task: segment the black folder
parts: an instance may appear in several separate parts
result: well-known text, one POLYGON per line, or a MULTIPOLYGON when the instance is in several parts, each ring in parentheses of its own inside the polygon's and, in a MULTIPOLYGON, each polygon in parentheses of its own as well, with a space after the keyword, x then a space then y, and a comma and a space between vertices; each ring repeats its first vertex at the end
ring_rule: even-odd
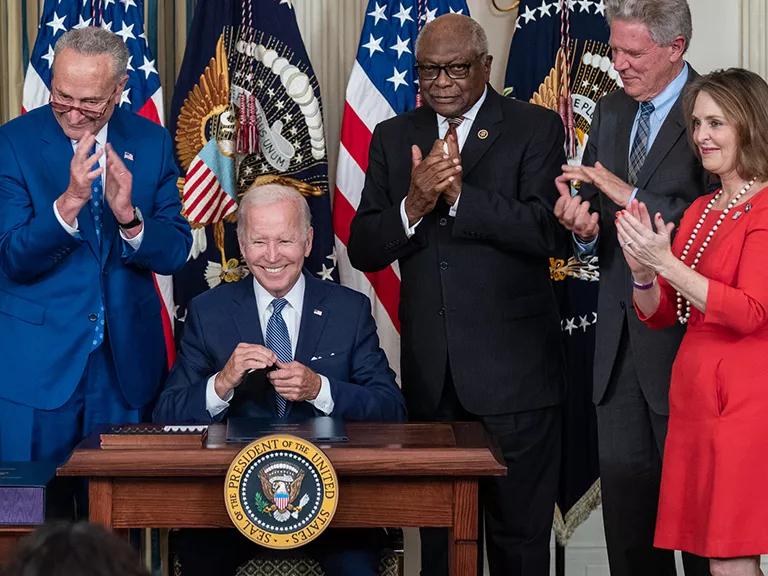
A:
POLYGON ((312 442, 325 443, 339 443, 348 441, 344 421, 325 416, 297 421, 292 420, 246 417, 232 417, 227 420, 227 427, 226 442, 249 442, 270 434, 291 434, 312 442))

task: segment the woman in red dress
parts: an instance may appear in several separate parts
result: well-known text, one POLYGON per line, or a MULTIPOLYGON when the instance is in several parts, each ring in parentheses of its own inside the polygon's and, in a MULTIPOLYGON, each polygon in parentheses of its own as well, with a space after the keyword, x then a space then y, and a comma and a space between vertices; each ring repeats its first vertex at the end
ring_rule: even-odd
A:
POLYGON ((698 199, 686 211, 670 247, 672 224, 665 223, 660 214, 653 215, 654 225, 644 204, 635 202, 617 215, 618 238, 633 276, 635 307, 640 318, 652 327, 666 327, 678 322, 688 327, 676 357, 671 377, 669 430, 666 440, 655 540, 656 547, 683 550, 709 558, 712 575, 747 576, 760 575, 760 554, 768 551, 768 188, 768 85, 757 75, 738 68, 705 75, 692 83, 684 99, 685 117, 689 119, 689 136, 706 169, 720 178, 720 189, 698 199))

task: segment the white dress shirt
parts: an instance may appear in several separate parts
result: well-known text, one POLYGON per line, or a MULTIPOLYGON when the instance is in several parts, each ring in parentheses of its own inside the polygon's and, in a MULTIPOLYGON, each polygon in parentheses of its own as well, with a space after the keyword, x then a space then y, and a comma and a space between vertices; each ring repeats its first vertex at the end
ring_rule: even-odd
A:
MULTIPOLYGON (((458 140, 459 151, 461 151, 471 131, 472 126, 478 112, 487 96, 487 86, 477 102, 467 111, 463 115, 463 121, 456 129, 458 140)), ((405 198, 400 203, 400 211, 401 219, 407 237, 410 238, 415 233, 416 227, 420 224, 421 218, 412 226, 409 226, 409 221, 405 209, 405 198)), ((444 139, 448 130, 448 118, 436 113, 438 132, 439 139, 444 139)), ((460 192, 455 202, 449 209, 449 216, 455 218, 461 194, 460 192)))
MULTIPOLYGON (((75 236, 79 235, 79 227, 77 218, 75 218, 74 227, 67 224, 60 215, 56 205, 56 201, 54 201, 53 208, 55 216, 60 224, 70 235, 75 236)), ((125 235, 122 229, 118 229, 121 237, 134 251, 138 250, 142 242, 144 229, 142 225, 140 232, 135 236, 130 238, 125 235)), ((107 140, 108 124, 105 124, 96 135, 96 151, 103 150, 107 140)), ((106 154, 102 154, 98 161, 100 166, 104 171, 101 176, 102 182, 102 190, 104 190, 104 183, 106 172, 106 154)), ((73 151, 76 152, 78 143, 76 140, 71 140, 73 151)), ((108 205, 105 201, 105 209, 109 209, 108 205)))
MULTIPOLYGON (((287 327, 291 343, 292 356, 295 356, 300 327, 304 299, 305 285, 305 278, 301 274, 298 280, 284 297, 289 303, 282 309, 282 315, 287 327)), ((263 337, 266 342, 266 327, 273 311, 272 302, 275 298, 257 282, 254 277, 253 282, 259 319, 263 337)), ((206 408, 212 418, 227 408, 234 395, 234 390, 230 390, 224 399, 220 398, 214 388, 216 373, 208 379, 206 390, 206 408)), ((315 399, 306 401, 326 415, 332 412, 334 405, 328 378, 319 374, 321 381, 320 391, 315 399)))

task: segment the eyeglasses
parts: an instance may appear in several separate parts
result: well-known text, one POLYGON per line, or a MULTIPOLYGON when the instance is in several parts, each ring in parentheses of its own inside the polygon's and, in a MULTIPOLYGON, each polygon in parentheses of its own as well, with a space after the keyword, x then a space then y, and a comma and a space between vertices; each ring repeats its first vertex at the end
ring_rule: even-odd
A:
POLYGON ((49 101, 51 107, 57 114, 64 114, 74 110, 78 112, 90 120, 98 120, 104 115, 115 92, 113 91, 111 95, 101 104, 94 105, 90 105, 86 107, 67 104, 55 101, 52 92, 49 101))
POLYGON ((463 79, 468 77, 472 63, 455 63, 442 66, 426 64, 419 64, 415 67, 420 79, 425 80, 433 80, 437 79, 443 70, 450 79, 463 79))

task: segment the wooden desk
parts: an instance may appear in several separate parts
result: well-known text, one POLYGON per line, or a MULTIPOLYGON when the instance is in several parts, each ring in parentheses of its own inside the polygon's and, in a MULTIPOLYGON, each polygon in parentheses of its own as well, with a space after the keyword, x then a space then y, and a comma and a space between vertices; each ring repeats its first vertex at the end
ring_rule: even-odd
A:
POLYGON ((19 540, 35 529, 35 526, 13 526, 5 525, 0 527, 0 568, 9 562, 12 556, 19 540))
MULTIPOLYGON (((348 423, 347 428, 349 442, 335 445, 319 445, 332 461, 340 480, 340 499, 331 527, 446 527, 450 529, 450 562, 453 576, 476 575, 478 525, 478 481, 480 477, 506 474, 506 469, 494 455, 482 427, 478 423, 400 424, 348 423)), ((225 443, 225 426, 213 425, 209 430, 206 448, 175 450, 103 450, 98 447, 98 437, 89 438, 80 445, 57 473, 61 476, 76 476, 89 478, 90 519, 113 529, 144 527, 171 528, 198 527, 229 528, 233 526, 224 507, 224 474, 242 445, 225 443)))

